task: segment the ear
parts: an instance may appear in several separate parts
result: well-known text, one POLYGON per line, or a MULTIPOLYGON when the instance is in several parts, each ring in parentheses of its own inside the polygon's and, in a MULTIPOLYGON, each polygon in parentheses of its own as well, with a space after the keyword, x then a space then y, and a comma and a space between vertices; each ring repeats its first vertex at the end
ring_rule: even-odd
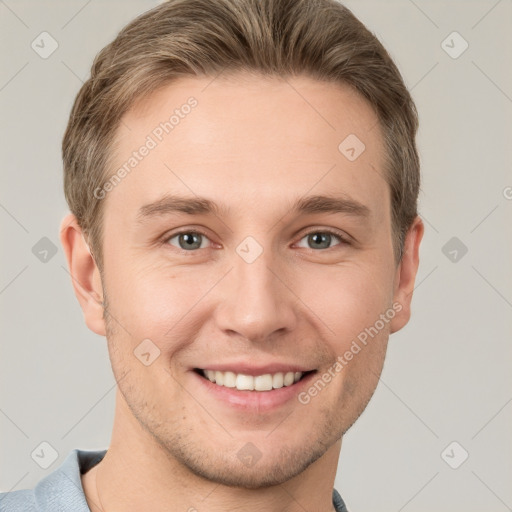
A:
POLYGON ((76 218, 73 214, 69 214, 62 220, 60 228, 60 238, 67 261, 75 294, 81 306, 86 324, 93 332, 102 336, 106 335, 103 313, 103 289, 99 270, 86 242, 76 218))
POLYGON ((419 249, 424 231, 424 224, 420 217, 417 215, 408 231, 404 243, 404 253, 402 259, 396 272, 395 280, 394 301, 400 304, 402 308, 391 321, 391 328, 390 333, 396 332, 404 327, 408 322, 410 318, 411 312, 410 306, 417 272, 419 264, 419 249))

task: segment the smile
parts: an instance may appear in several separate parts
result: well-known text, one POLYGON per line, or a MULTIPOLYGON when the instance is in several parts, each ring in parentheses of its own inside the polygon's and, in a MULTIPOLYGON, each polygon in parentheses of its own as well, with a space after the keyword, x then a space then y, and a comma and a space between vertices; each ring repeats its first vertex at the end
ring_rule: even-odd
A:
POLYGON ((299 381, 306 375, 312 372, 279 372, 272 374, 269 373, 255 376, 239 373, 235 373, 230 371, 219 371, 199 369, 194 370, 209 381, 218 385, 230 388, 235 388, 240 391, 270 391, 274 389, 278 389, 290 386, 299 381))

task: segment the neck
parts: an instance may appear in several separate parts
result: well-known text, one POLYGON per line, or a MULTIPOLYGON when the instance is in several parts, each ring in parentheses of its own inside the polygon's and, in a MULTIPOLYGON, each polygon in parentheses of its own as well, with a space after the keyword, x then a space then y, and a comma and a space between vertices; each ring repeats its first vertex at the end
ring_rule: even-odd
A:
POLYGON ((82 477, 84 490, 91 512, 105 512, 151 510, 157 512, 169 510, 169 503, 176 510, 214 512, 238 508, 243 504, 243 509, 248 512, 265 510, 271 512, 301 512, 305 511, 333 512, 332 494, 341 444, 341 439, 329 448, 326 453, 298 475, 279 485, 253 489, 226 486, 195 474, 168 453, 149 433, 144 430, 133 416, 118 391, 115 420, 110 446, 103 460, 82 477))

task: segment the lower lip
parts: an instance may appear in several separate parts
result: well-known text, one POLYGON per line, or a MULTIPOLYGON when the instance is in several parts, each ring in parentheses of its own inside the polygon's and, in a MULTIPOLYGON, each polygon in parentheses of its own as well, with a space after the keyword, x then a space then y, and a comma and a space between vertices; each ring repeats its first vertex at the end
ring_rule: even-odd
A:
POLYGON ((297 396, 303 389, 307 387, 314 376, 316 372, 310 373, 297 382, 292 385, 267 391, 255 391, 247 390, 241 391, 237 389, 218 385, 192 371, 192 374, 198 379, 205 390, 217 399, 226 403, 232 407, 247 412, 269 412, 288 402, 297 396))

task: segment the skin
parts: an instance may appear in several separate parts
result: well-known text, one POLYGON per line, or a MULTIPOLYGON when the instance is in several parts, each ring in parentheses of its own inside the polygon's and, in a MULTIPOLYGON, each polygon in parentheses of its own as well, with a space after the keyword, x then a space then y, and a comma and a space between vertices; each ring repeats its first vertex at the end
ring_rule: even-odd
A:
POLYGON ((238 74, 216 78, 182 78, 138 102, 124 117, 117 135, 115 164, 120 167, 160 122, 193 95, 199 105, 104 198, 104 270, 102 276, 90 254, 75 217, 70 214, 61 223, 61 239, 87 326, 107 339, 112 368, 117 381, 116 410, 110 447, 103 461, 81 477, 91 511, 181 510, 220 511, 331 511, 333 489, 343 435, 357 419, 374 393, 384 362, 388 337, 408 323, 424 225, 418 216, 407 234, 404 257, 397 267, 393 257, 389 187, 383 177, 383 142, 376 115, 366 101, 348 87, 324 83, 303 76, 285 80, 238 74), (258 363, 279 360, 327 371, 363 329, 373 325, 396 301, 402 308, 307 406, 294 399, 268 413, 242 413, 206 392, 191 368, 238 359, 258 363), (230 208, 223 216, 177 214, 157 217, 142 225, 136 222, 138 209, 166 193, 205 197, 230 208), (314 194, 346 194, 371 208, 367 222, 343 213, 292 214, 289 207, 295 199, 314 194), (337 148, 347 134, 355 134, 365 143, 366 150, 352 163, 337 148), (204 230, 200 248, 186 252, 174 235, 179 228, 204 230), (160 349, 160 356, 147 367, 134 356, 133 350, 148 337, 160 349), (264 250, 251 265, 239 256, 235 248, 248 236, 252 236, 264 250), (351 237, 351 245, 334 237, 319 249, 306 235, 331 228, 351 237), (236 453, 250 441, 262 455, 252 468, 242 465, 236 453))

